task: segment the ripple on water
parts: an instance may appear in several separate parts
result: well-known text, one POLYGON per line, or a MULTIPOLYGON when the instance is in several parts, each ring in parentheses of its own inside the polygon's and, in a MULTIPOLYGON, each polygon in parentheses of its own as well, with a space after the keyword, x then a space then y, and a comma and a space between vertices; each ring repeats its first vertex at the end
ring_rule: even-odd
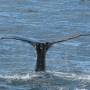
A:
MULTIPOLYGON (((46 73, 41 72, 39 73, 31 73, 23 74, 7 75, 0 75, 0 82, 2 79, 5 84, 6 82, 6 85, 17 86, 24 86, 30 88, 30 87, 35 88, 35 87, 38 88, 48 88, 46 87, 51 88, 51 87, 55 88, 51 90, 59 90, 58 88, 67 88, 65 87, 69 88, 90 88, 90 75, 78 74, 70 73, 56 72, 52 72, 48 71, 50 72, 44 72, 46 73), (56 88, 58 89, 55 89, 56 88)), ((1 87, 3 88, 2 85, 1 87)), ((59 89, 62 90, 63 90, 63 89, 59 89)), ((76 89, 78 90, 80 89, 78 89, 76 89)), ((65 89, 66 90, 68 89, 65 89)), ((82 90, 84 89, 81 89, 82 90)))

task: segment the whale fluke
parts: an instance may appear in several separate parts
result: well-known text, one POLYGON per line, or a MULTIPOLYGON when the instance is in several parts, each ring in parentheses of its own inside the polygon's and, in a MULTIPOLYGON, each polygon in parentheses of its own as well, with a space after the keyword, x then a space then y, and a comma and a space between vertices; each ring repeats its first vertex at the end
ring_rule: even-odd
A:
POLYGON ((56 40, 50 43, 53 44, 51 45, 58 43, 63 42, 74 39, 78 38, 82 36, 89 36, 90 34, 90 33, 84 34, 77 33, 77 34, 67 36, 63 38, 58 39, 60 40, 56 40))
POLYGON ((4 40, 5 39, 13 39, 22 41, 30 44, 35 47, 35 46, 37 42, 35 40, 31 39, 23 38, 24 37, 12 36, 9 36, 5 37, 1 37, 0 39, 4 40))
POLYGON ((36 67, 35 71, 45 71, 45 56, 47 51, 51 45, 52 44, 50 44, 47 42, 42 42, 31 39, 28 39, 16 36, 9 36, 5 37, 1 37, 0 39, 2 40, 7 39, 13 39, 22 41, 30 44, 35 48, 37 56, 37 60, 36 67))
POLYGON ((36 68, 35 71, 45 71, 45 65, 46 67, 45 62, 45 57, 47 52, 50 47, 52 47, 52 45, 58 43, 63 42, 77 38, 83 36, 89 36, 90 34, 90 33, 84 34, 77 33, 77 34, 72 35, 64 37, 65 38, 58 38, 58 40, 46 41, 41 41, 30 39, 28 39, 16 36, 0 37, 2 38, 0 38, 1 40, 6 39, 13 39, 22 41, 30 44, 35 48, 37 56, 36 68))

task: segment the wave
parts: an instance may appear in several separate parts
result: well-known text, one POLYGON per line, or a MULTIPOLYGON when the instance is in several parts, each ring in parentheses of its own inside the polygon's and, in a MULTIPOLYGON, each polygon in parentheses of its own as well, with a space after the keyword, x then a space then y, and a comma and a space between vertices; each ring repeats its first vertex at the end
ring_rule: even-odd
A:
POLYGON ((81 74, 69 73, 60 72, 56 72, 52 71, 54 72, 49 71, 47 72, 39 72, 35 73, 37 72, 31 73, 21 74, 7 75, 2 75, 1 73, 0 78, 0 79, 9 80, 7 79, 12 80, 17 80, 15 79, 20 80, 25 80, 23 81, 31 80, 35 78, 36 79, 52 79, 56 77, 58 78, 62 78, 68 80, 85 80, 89 82, 90 82, 90 75, 85 74, 81 74))
POLYGON ((52 72, 53 74, 54 75, 58 77, 66 78, 66 79, 79 80, 88 80, 90 83, 90 75, 85 74, 81 74, 69 73, 57 72, 52 72))
MULTIPOLYGON (((89 90, 86 88, 89 88, 90 90, 90 75, 80 74, 79 75, 74 73, 70 73, 58 72, 53 72, 50 71, 46 72, 39 72, 35 73, 37 72, 22 74, 6 75, 4 75, 0 74, 0 82, 2 83, 3 80, 4 84, 8 86, 8 85, 11 86, 23 86, 21 87, 26 86, 27 88, 27 86, 31 88, 36 88, 40 88, 40 90, 68 90, 66 89, 71 90, 89 90)), ((34 89, 36 90, 38 89, 34 89)))
POLYGON ((31 75, 28 73, 24 75, 23 74, 21 75, 17 74, 13 75, 0 75, 0 79, 4 79, 15 80, 15 79, 20 80, 27 80, 31 79, 35 77, 37 77, 39 76, 34 74, 32 75, 31 75))

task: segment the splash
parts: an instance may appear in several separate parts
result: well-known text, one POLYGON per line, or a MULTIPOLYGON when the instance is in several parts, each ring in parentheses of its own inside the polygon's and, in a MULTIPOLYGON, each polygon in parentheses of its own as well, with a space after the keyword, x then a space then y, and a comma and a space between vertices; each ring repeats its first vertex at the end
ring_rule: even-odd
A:
POLYGON ((81 74, 69 73, 60 72, 56 72, 52 71, 54 72, 48 71, 46 72, 39 72, 35 73, 37 72, 33 73, 20 74, 10 75, 0 75, 0 79, 9 80, 24 80, 25 81, 35 79, 52 79, 57 77, 58 78, 62 78, 68 80, 85 80, 89 82, 90 82, 90 75, 85 74, 81 74))
POLYGON ((53 74, 54 75, 58 77, 61 77, 66 79, 79 80, 85 80, 90 82, 90 75, 82 74, 78 74, 80 75, 73 73, 69 73, 57 72, 52 72, 53 74))

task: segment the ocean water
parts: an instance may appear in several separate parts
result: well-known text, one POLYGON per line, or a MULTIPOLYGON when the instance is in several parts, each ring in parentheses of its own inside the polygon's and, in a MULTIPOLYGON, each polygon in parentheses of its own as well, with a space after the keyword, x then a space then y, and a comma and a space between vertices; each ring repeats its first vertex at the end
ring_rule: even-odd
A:
MULTIPOLYGON (((35 72, 36 58, 36 53, 33 47, 27 43, 16 40, 0 40, 0 90, 90 90, 90 36, 84 36, 86 37, 81 37, 61 43, 55 44, 52 48, 51 47, 47 53, 46 58, 46 71, 44 72, 35 72)), ((57 39, 77 33, 90 33, 90 1, 88 0, 0 0, 0 37, 7 36, 17 36, 24 37, 29 39, 32 38, 37 40, 41 40, 42 39, 47 41, 51 39, 57 39)))

